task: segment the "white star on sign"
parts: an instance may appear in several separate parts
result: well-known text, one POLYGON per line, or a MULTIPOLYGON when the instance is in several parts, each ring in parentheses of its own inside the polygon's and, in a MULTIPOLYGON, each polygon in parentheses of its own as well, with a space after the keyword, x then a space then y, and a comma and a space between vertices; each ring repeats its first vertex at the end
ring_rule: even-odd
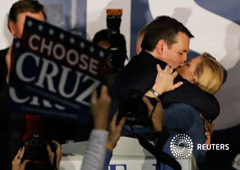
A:
POLYGON ((33 25, 33 24, 31 20, 29 20, 27 24, 29 28, 30 27, 33 25))
POLYGON ((75 39, 74 38, 70 38, 70 43, 73 44, 75 43, 75 39))
POLYGON ((16 48, 19 48, 20 47, 20 43, 18 41, 16 44, 16 48))
POLYGON ((42 27, 44 26, 40 24, 38 27, 38 30, 41 31, 42 31, 44 27, 42 27))
POLYGON ((64 39, 65 36, 62 32, 60 35, 60 39, 64 39))
POLYGON ((81 42, 80 45, 81 48, 84 48, 85 47, 85 43, 83 42, 81 42))
POLYGON ((93 49, 95 48, 91 46, 89 50, 90 50, 91 53, 93 53, 95 49, 93 49))
POLYGON ((54 30, 52 29, 50 29, 49 32, 50 35, 53 35, 54 34, 54 30))
POLYGON ((99 55, 102 59, 104 57, 104 53, 105 52, 101 51, 100 50, 99 55))

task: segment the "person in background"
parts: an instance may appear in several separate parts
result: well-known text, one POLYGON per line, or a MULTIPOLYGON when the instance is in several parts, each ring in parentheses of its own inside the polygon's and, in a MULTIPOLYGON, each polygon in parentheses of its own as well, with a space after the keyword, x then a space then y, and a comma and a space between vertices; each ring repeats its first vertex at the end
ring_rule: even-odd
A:
POLYGON ((103 170, 108 170, 109 163, 112 157, 112 153, 114 149, 117 145, 117 143, 120 138, 124 124, 125 124, 126 119, 124 116, 118 123, 117 118, 118 114, 116 113, 113 117, 109 127, 109 134, 107 142, 105 152, 106 150, 106 154, 104 164, 103 170))
MULTIPOLYGON (((27 159, 22 161, 23 155, 24 157, 25 147, 23 147, 19 149, 12 162, 12 170, 25 170, 27 163, 31 162, 32 161, 27 159)), ((56 166, 56 170, 60 170, 60 163, 62 156, 62 150, 60 144, 56 141, 51 141, 55 144, 56 150, 56 158, 55 162, 56 166)), ((54 160, 55 154, 51 149, 49 145, 47 145, 46 148, 51 166, 53 167, 54 163, 54 160)))
MULTIPOLYGON (((95 34, 92 41, 94 43, 100 47, 105 48, 103 49, 108 49, 111 45, 109 34, 107 29, 102 29, 104 30, 101 30, 95 33, 95 34)), ((127 52, 126 47, 126 41, 124 35, 120 34, 119 33, 118 40, 116 43, 116 47, 117 46, 119 51, 124 51, 125 53, 127 52)))
MULTIPOLYGON (((98 99, 97 95, 97 91, 95 89, 92 94, 91 99, 90 111, 94 119, 94 123, 93 130, 91 131, 87 147, 84 156, 81 169, 84 170, 97 170, 102 169, 104 161, 107 142, 108 140, 108 145, 112 146, 116 145, 115 140, 116 142, 121 134, 115 132, 119 131, 117 130, 114 129, 117 128, 112 125, 112 133, 111 131, 112 136, 108 138, 108 133, 107 129, 109 112, 111 102, 111 98, 108 94, 107 86, 103 85, 98 99)), ((22 147, 15 156, 12 162, 13 167, 12 170, 25 170, 26 164, 31 160, 26 160, 22 161, 25 149, 26 148, 22 147)), ((60 160, 61 162, 62 152, 61 147, 59 143, 55 141, 52 141, 55 145, 57 149, 57 157, 56 162, 57 166, 57 170, 59 170, 60 160)), ((47 149, 51 164, 53 166, 54 154, 51 150, 48 144, 46 149, 47 149)), ((118 127, 119 130, 121 129, 125 122, 125 118, 122 118, 118 127)))
POLYGON ((25 147, 23 147, 19 149, 17 154, 15 156, 12 162, 12 170, 25 170, 26 165, 29 161, 30 163, 30 160, 26 160, 22 161, 23 156, 24 156, 25 151, 25 147))
POLYGON ((115 141, 117 141, 120 135, 120 130, 124 124, 125 122, 125 118, 122 118, 118 126, 116 126, 112 124, 111 126, 112 131, 110 131, 110 135, 108 138, 108 133, 107 129, 109 112, 111 103, 111 99, 108 93, 108 89, 104 84, 101 89, 100 96, 101 97, 97 98, 97 93, 96 89, 92 94, 91 101, 91 107, 90 105, 92 115, 94 120, 94 126, 92 131, 91 131, 87 147, 86 152, 84 156, 82 165, 81 169, 84 170, 99 170, 103 168, 105 156, 106 149, 106 145, 113 147, 116 145, 115 141))
POLYGON ((84 155, 83 161, 81 169, 84 170, 89 170, 100 169, 102 168, 105 155, 105 148, 107 140, 108 134, 107 130, 106 132, 108 119, 110 105, 111 103, 111 99, 108 94, 108 90, 106 86, 102 86, 99 99, 98 97, 97 99, 97 91, 95 90, 93 91, 91 99, 91 106, 90 104, 91 109, 91 113, 93 117, 94 121, 94 125, 93 129, 90 134, 86 151, 84 155))
MULTIPOLYGON (((11 161, 18 148, 19 148, 22 142, 22 139, 24 139, 28 136, 30 136, 34 133, 38 133, 41 132, 39 116, 35 116, 29 115, 23 116, 25 115, 14 113, 9 113, 5 110, 4 106, 5 94, 7 90, 7 85, 9 78, 9 73, 11 65, 11 60, 12 44, 10 47, 6 49, 0 50, 0 110, 1 114, 0 119, 0 130, 1 134, 0 139, 0 149, 2 152, 0 160, 1 164, 3 170, 11 169, 11 161), (29 125, 30 128, 25 128, 25 124, 27 126, 29 125)), ((22 0, 14 3, 11 8, 9 12, 8 19, 8 26, 9 30, 14 38, 21 38, 23 33, 23 29, 26 16, 29 16, 38 20, 42 21, 46 21, 46 16, 43 5, 37 1, 29 0, 22 0)))
POLYGON ((136 53, 139 54, 142 50, 141 45, 146 29, 147 25, 146 25, 142 27, 139 31, 137 35, 136 48, 136 53))
POLYGON ((102 48, 106 49, 108 52, 107 65, 108 67, 107 68, 109 73, 105 78, 104 82, 108 87, 112 85, 113 82, 117 72, 121 70, 124 66, 124 64, 127 58, 127 54, 126 41, 124 35, 122 34, 121 33, 112 35, 112 31, 111 33, 108 29, 104 29, 95 33, 92 42, 102 48))

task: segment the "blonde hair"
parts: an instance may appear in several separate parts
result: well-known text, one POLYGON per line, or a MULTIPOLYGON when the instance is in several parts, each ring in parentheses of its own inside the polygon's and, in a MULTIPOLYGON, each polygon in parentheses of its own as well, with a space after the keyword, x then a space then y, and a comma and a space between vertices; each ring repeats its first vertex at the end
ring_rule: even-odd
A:
POLYGON ((203 90, 209 93, 214 94, 221 88, 223 81, 223 74, 224 76, 223 68, 220 64, 214 57, 207 53, 204 53, 200 56, 204 57, 202 61, 197 67, 194 74, 197 76, 197 85, 203 90))

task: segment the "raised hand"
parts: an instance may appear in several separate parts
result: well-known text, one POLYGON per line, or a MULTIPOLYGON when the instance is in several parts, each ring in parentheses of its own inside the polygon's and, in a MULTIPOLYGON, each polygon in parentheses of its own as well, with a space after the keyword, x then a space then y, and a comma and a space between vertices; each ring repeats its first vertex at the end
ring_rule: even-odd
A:
POLYGON ((156 67, 158 71, 157 77, 156 77, 154 86, 152 88, 157 91, 160 95, 165 92, 171 91, 179 87, 183 84, 183 82, 179 82, 175 84, 174 85, 174 80, 178 74, 178 72, 176 71, 173 72, 173 68, 167 65, 163 71, 159 65, 156 66, 156 67))
POLYGON ((98 91, 94 90, 91 97, 91 114, 93 115, 94 121, 94 129, 106 130, 108 121, 108 117, 110 109, 111 101, 111 99, 109 95, 108 96, 108 91, 107 87, 103 85, 101 89, 100 97, 98 99, 97 96, 97 92, 98 91))
MULTIPOLYGON (((61 158, 62 158, 62 152, 61 145, 56 141, 52 140, 52 141, 55 145, 56 151, 56 166, 57 170, 59 170, 61 158)), ((54 159, 55 153, 53 152, 52 151, 49 145, 47 145, 47 149, 46 147, 48 153, 49 159, 50 162, 53 167, 54 164, 54 159)))
POLYGON ((31 161, 29 160, 24 160, 22 163, 22 159, 25 151, 25 147, 23 147, 19 149, 18 152, 15 156, 12 162, 12 170, 25 170, 26 164, 31 161))
POLYGON ((112 120, 110 124, 109 131, 109 135, 107 143, 107 146, 111 148, 108 149, 113 150, 116 146, 116 145, 121 135, 122 129, 125 123, 126 119, 125 117, 121 118, 121 119, 118 124, 117 122, 117 118, 118 114, 116 112, 115 115, 114 115, 112 120))

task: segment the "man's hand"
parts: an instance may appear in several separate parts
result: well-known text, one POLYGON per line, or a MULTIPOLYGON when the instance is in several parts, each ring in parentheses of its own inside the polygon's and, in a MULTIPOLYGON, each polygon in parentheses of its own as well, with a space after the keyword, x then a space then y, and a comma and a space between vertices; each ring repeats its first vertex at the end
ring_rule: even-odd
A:
POLYGON ((21 162, 25 151, 25 147, 23 147, 19 149, 17 154, 15 156, 12 162, 12 170, 25 170, 26 164, 31 161, 29 160, 25 160, 22 162, 21 162))
POLYGON ((97 92, 98 91, 94 90, 91 97, 91 107, 90 105, 91 111, 92 116, 93 114, 94 122, 94 129, 106 130, 107 126, 109 112, 111 103, 111 99, 109 95, 108 96, 108 91, 107 87, 103 85, 101 89, 101 91, 99 99, 97 99, 97 92))
POLYGON ((117 118, 118 114, 116 112, 115 115, 114 115, 112 120, 110 124, 109 131, 109 135, 108 139, 107 144, 111 149, 114 149, 115 148, 118 141, 121 135, 122 129, 126 121, 126 119, 124 116, 119 122, 119 124, 117 124, 117 118))
MULTIPOLYGON (((60 162, 62 157, 62 151, 61 147, 59 143, 53 140, 52 142, 55 144, 56 152, 56 166, 57 170, 59 170, 60 166, 60 162)), ((47 145, 47 149, 46 147, 48 153, 50 164, 51 162, 52 168, 54 164, 54 159, 55 153, 53 152, 52 151, 49 145, 47 145)))
POLYGON ((152 122, 153 127, 155 132, 163 131, 162 130, 162 124, 164 117, 164 108, 163 110, 161 102, 162 101, 158 100, 155 107, 153 106, 147 97, 143 97, 143 101, 147 106, 148 110, 148 114, 152 122))

